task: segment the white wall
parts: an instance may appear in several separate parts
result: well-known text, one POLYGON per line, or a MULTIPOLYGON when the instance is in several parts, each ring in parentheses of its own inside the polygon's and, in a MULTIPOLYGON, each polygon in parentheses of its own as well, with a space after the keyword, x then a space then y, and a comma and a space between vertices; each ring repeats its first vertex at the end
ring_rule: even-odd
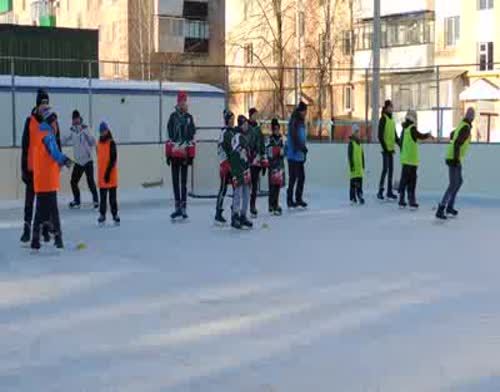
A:
MULTIPOLYGON (((384 48, 381 49, 381 68, 401 68, 424 67, 433 65, 434 57, 434 49, 433 45, 415 45, 413 46, 407 46, 384 48)), ((371 60, 372 50, 359 50, 355 52, 354 59, 354 66, 357 68, 369 68, 371 64, 371 60)), ((393 72, 406 72, 409 70, 399 69, 394 69, 393 72)))
MULTIPOLYGON (((104 120, 108 122, 118 142, 124 143, 135 142, 144 142, 153 143, 159 141, 159 125, 160 99, 159 94, 150 93, 138 94, 125 90, 123 94, 99 92, 92 94, 92 107, 93 127, 97 132, 100 122, 104 120)), ((71 125, 71 114, 74 109, 78 109, 86 122, 89 124, 89 96, 84 90, 78 90, 69 93, 48 89, 51 105, 57 112, 62 134, 67 134, 71 125)), ((223 123, 222 114, 224 107, 224 97, 221 95, 193 93, 188 93, 190 110, 198 127, 218 127, 223 123)), ((29 116, 35 103, 36 96, 35 92, 17 91, 15 97, 16 117, 16 143, 20 147, 26 117, 29 116)), ((12 129, 11 125, 12 113, 11 92, 6 90, 0 90, 0 118, 5 119, 0 135, 0 146, 12 146, 12 129)), ((176 93, 168 93, 163 94, 162 107, 162 127, 163 140, 165 139, 168 119, 176 104, 176 93)), ((218 130, 208 131, 202 130, 199 135, 200 138, 217 138, 218 130)))
MULTIPOLYGON (((171 181, 169 168, 165 165, 163 157, 163 147, 159 145, 138 145, 136 146, 118 146, 120 177, 120 189, 138 189, 143 183, 163 180, 166 188, 165 195, 171 195, 170 185, 171 181)), ((347 189, 347 144, 312 144, 308 146, 310 152, 307 164, 307 187, 323 186, 338 189, 347 189)), ((500 199, 500 171, 491 170, 500 158, 500 145, 482 145, 472 145, 464 167, 464 182, 463 194, 476 194, 500 199)), ((443 192, 447 183, 447 168, 444 162, 446 145, 424 144, 421 148, 421 165, 419 169, 418 192, 443 192)), ((195 169, 195 192, 199 194, 216 194, 219 184, 215 143, 199 143, 195 169)), ((1 149, 0 154, 0 199, 21 199, 23 195, 23 186, 20 179, 19 170, 20 149, 1 149)), ((381 167, 380 147, 374 144, 364 146, 367 167, 365 179, 366 189, 373 193, 377 189, 381 167)), ((69 172, 64 169, 62 179, 62 194, 69 194, 69 172)), ((399 157, 396 156, 395 179, 399 177, 399 157)), ((88 200, 89 196, 85 191, 82 196, 88 200)))

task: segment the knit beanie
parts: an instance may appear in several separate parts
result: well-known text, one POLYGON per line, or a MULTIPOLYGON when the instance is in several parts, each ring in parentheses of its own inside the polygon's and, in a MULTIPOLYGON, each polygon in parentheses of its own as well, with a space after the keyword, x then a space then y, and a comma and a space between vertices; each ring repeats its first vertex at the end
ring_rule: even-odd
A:
POLYGON ((38 89, 36 99, 36 105, 37 107, 41 105, 43 101, 48 101, 46 102, 48 105, 49 101, 49 97, 48 93, 44 90, 42 89, 38 89))
POLYGON ((179 91, 177 95, 177 102, 178 106, 179 104, 187 102, 188 97, 186 92, 184 91, 179 91))
POLYGON ((72 113, 72 120, 74 120, 80 118, 81 116, 78 110, 75 109, 72 113))
POLYGON ((104 121, 103 120, 100 124, 99 129, 100 134, 101 134, 109 130, 109 128, 108 124, 104 121))
POLYGON ((237 121, 239 127, 241 127, 244 123, 248 122, 248 119, 243 115, 239 115, 237 121))
POLYGON ((258 110, 257 109, 253 107, 254 108, 250 108, 249 111, 249 118, 253 117, 251 116, 258 112, 258 110))
POLYGON ((302 101, 301 100, 297 107, 297 111, 299 112, 303 112, 307 111, 308 107, 306 103, 302 101))

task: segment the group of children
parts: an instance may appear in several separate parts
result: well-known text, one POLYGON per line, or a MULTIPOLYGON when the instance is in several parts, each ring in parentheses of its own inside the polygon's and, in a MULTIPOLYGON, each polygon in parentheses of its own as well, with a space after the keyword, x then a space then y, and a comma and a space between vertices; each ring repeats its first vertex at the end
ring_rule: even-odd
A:
POLYGON ((254 226, 247 216, 249 206, 251 215, 254 219, 258 214, 256 203, 260 175, 268 177, 269 187, 268 205, 269 213, 279 216, 283 213, 279 203, 280 188, 284 185, 284 145, 279 122, 275 117, 271 122, 271 129, 272 133, 267 142, 257 121, 258 111, 252 107, 249 112, 249 120, 243 115, 238 116, 235 127, 235 115, 226 109, 224 115, 225 126, 221 132, 218 145, 218 153, 220 164, 220 187, 217 199, 215 220, 219 225, 227 222, 223 215, 223 204, 229 183, 233 186, 233 199, 231 211, 231 226, 236 229, 249 228, 254 226))
MULTIPOLYGON (((417 128, 418 124, 417 113, 413 110, 408 110, 402 125, 402 131, 399 137, 396 132, 396 125, 392 116, 393 112, 393 106, 391 100, 386 100, 383 108, 381 120, 379 124, 379 139, 382 149, 383 167, 377 199, 384 200, 384 186, 387 175, 388 182, 386 198, 390 200, 397 199, 392 189, 393 161, 396 144, 400 147, 401 176, 399 184, 399 208, 407 208, 418 209, 419 205, 416 198, 417 173, 420 162, 419 142, 428 139, 433 139, 432 133, 420 133, 417 128)), ((468 108, 464 117, 456 129, 452 132, 446 154, 445 162, 449 169, 449 185, 442 200, 437 209, 436 218, 443 220, 447 219, 447 215, 457 216, 458 212, 454 207, 456 196, 463 182, 462 175, 462 164, 470 145, 472 124, 475 117, 475 112, 473 108, 468 108)), ((350 200, 352 204, 364 204, 362 185, 365 165, 364 154, 359 135, 359 126, 353 125, 353 132, 348 145, 348 157, 350 177, 350 200)))
MULTIPOLYGON (((80 177, 86 170, 89 183, 93 183, 89 179, 88 163, 93 160, 82 156, 81 145, 74 140, 84 140, 89 145, 97 148, 98 168, 98 183, 100 190, 100 213, 98 221, 102 225, 105 221, 108 193, 114 224, 120 224, 117 200, 118 175, 116 146, 109 127, 105 122, 101 123, 99 129, 100 137, 97 143, 86 130, 82 120, 77 111, 73 112, 73 123, 72 132, 76 133, 66 140, 73 139, 74 154, 76 162, 67 157, 62 151, 59 125, 57 119, 57 114, 49 107, 49 95, 43 90, 37 91, 36 106, 26 121, 23 135, 21 164, 23 181, 26 186, 24 225, 21 242, 27 243, 31 242, 31 249, 38 250, 41 246, 41 233, 44 242, 50 242, 53 235, 55 247, 63 249, 64 245, 57 201, 57 194, 60 188, 60 168, 74 165, 72 179, 72 188, 78 197, 69 206, 74 208, 80 205, 79 194, 75 188, 75 179, 80 177), (33 226, 33 206, 36 198, 36 210, 33 226)), ((90 186, 94 201, 94 207, 98 207, 94 188, 90 186)))

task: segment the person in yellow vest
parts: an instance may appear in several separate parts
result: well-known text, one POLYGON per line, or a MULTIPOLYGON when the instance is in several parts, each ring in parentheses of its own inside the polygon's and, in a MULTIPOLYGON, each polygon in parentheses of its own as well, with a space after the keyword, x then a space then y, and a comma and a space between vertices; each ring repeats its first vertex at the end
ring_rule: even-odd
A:
POLYGON ((417 170, 420 162, 419 145, 419 141, 432 138, 431 133, 422 134, 417 129, 417 113, 413 110, 408 110, 403 125, 403 130, 401 136, 401 149, 400 160, 402 165, 402 169, 399 192, 400 192, 399 205, 402 209, 408 205, 406 202, 406 192, 408 195, 409 207, 416 209, 420 206, 416 200, 417 170))
POLYGON ((439 205, 436 213, 436 217, 443 220, 447 219, 446 213, 454 217, 458 215, 458 211, 454 208, 456 197, 463 183, 462 172, 462 164, 468 151, 470 145, 472 124, 475 118, 475 109, 470 106, 467 110, 464 118, 450 136, 450 142, 447 148, 446 161, 449 171, 449 185, 439 205))
POLYGON ((108 193, 112 217, 115 225, 120 225, 121 220, 118 214, 117 192, 118 184, 117 149, 110 128, 107 123, 102 121, 99 128, 100 137, 97 146, 98 170, 98 184, 100 192, 100 214, 98 221, 98 225, 104 225, 106 218, 108 193))
POLYGON ((363 180, 365 164, 363 146, 362 148, 359 132, 359 126, 355 124, 352 129, 352 135, 348 147, 348 157, 350 180, 350 199, 352 206, 359 202, 362 206, 365 202, 363 196, 363 180))
POLYGON ((400 141, 396 131, 396 124, 393 118, 393 105, 390 100, 386 100, 383 108, 381 117, 379 121, 378 139, 382 148, 383 167, 380 180, 379 189, 377 196, 378 200, 384 200, 384 187, 386 176, 387 178, 387 191, 386 195, 388 199, 396 201, 397 197, 393 192, 393 177, 394 157, 396 145, 399 145, 400 141))

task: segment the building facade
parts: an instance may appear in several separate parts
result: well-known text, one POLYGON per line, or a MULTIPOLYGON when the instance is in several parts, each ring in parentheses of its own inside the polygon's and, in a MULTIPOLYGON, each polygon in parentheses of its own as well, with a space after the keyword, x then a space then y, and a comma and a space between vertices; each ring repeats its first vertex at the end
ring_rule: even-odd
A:
POLYGON ((80 0, 0 0, 0 23, 6 23, 95 29, 99 29, 99 41, 100 75, 105 78, 154 79, 162 76, 171 80, 209 82, 216 84, 224 84, 224 72, 216 72, 211 68, 203 66, 224 64, 224 0, 80 0), (160 67, 160 63, 184 65, 181 67, 160 67))

